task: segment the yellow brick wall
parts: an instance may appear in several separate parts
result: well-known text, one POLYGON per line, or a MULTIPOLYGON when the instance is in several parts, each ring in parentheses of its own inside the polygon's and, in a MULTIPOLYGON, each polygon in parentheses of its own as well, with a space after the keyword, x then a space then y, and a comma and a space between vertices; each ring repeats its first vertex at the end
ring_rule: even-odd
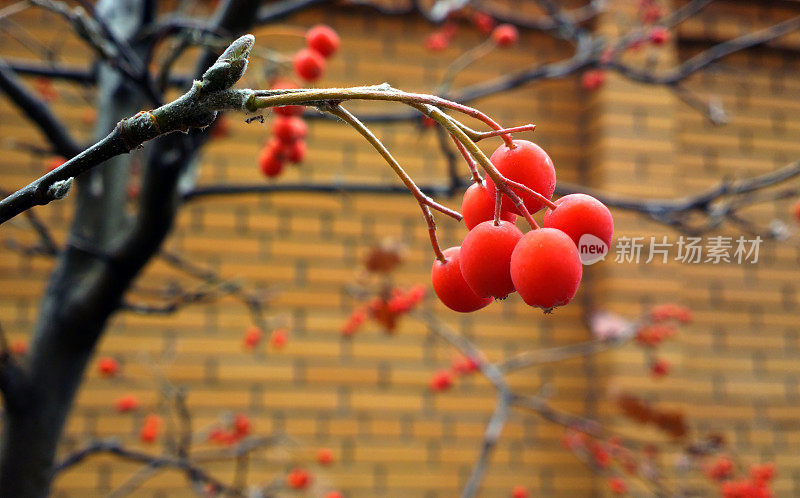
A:
MULTIPOLYGON (((158 394, 147 358, 158 358, 168 379, 186 388, 197 428, 212 423, 227 409, 252 415, 256 433, 285 432, 302 445, 288 460, 311 461, 314 447, 331 446, 341 461, 323 474, 349 496, 453 496, 466 478, 494 403, 494 392, 482 379, 466 379, 448 394, 431 395, 426 386, 432 371, 449 366, 452 349, 428 335, 423 324, 405 319, 393 337, 370 325, 350 341, 341 339, 339 329, 356 302, 346 293, 368 248, 385 236, 401 239, 407 246, 407 260, 397 278, 398 284, 427 283, 432 258, 424 225, 411 196, 275 194, 199 200, 186 205, 166 246, 245 284, 275 293, 268 314, 289 326, 291 339, 283 352, 243 353, 240 336, 250 323, 247 310, 233 298, 187 308, 165 318, 118 314, 101 344, 99 354, 115 356, 122 364, 122 377, 109 381, 89 372, 69 424, 64 451, 94 437, 117 436, 135 447, 142 414, 118 415, 110 404, 117 395, 130 392, 141 396, 145 410, 158 408, 158 394)), ((448 312, 431 299, 424 304, 442 320, 472 337, 494 359, 532 348, 572 343, 587 337, 582 321, 583 307, 592 303, 632 317, 654 302, 675 301, 695 309, 697 322, 666 350, 676 366, 675 374, 656 386, 647 378, 644 358, 636 348, 532 370, 513 376, 513 385, 532 393, 545 382, 555 388, 554 405, 583 415, 605 414, 611 423, 624 425, 613 406, 597 403, 610 388, 630 388, 688 412, 698 432, 724 431, 749 460, 776 457, 779 467, 778 495, 791 497, 800 463, 795 455, 797 393, 796 253, 785 246, 768 245, 757 269, 704 265, 623 265, 610 262, 590 267, 576 302, 546 318, 514 297, 467 317, 448 312)), ((765 50, 729 60, 730 70, 694 79, 701 92, 719 94, 732 116, 730 126, 715 129, 668 92, 611 78, 601 91, 586 96, 576 78, 545 82, 479 101, 479 107, 505 124, 536 123, 535 140, 551 153, 561 180, 586 183, 622 194, 672 196, 710 185, 722 176, 766 171, 795 158, 796 54, 765 50), (755 83, 741 85, 743 74, 755 83)), ((303 28, 324 20, 342 34, 342 48, 320 85, 335 86, 388 82, 404 90, 432 91, 448 62, 481 39, 472 29, 462 28, 452 48, 434 56, 422 48, 431 26, 413 16, 386 18, 367 10, 320 8, 292 17, 287 24, 303 28)), ((514 412, 499 444, 485 483, 485 496, 505 496, 513 485, 527 485, 535 496, 592 496, 605 486, 560 446, 561 429, 526 413, 514 412)), ((307 161, 277 181, 361 181, 397 183, 389 168, 354 131, 330 122, 311 121, 307 161)), ((52 262, 4 250, 0 259, 0 321, 14 339, 27 336, 52 262)), ((270 127, 233 120, 231 136, 209 145, 203 153, 200 183, 261 181, 254 159, 270 127)), ((433 135, 407 123, 373 128, 420 184, 444 180, 446 168, 433 135)), ((39 175, 42 164, 9 143, 37 141, 37 134, 4 99, 0 99, 0 184, 9 189, 39 175)), ((523 32, 521 48, 501 51, 460 75, 458 84, 474 83, 540 60, 564 58, 571 48, 542 35, 523 32)), ((60 476, 56 482, 58 496, 101 496, 136 472, 135 466, 97 457, 60 476)), ((665 62, 690 55, 718 30, 748 25, 753 13, 726 5, 682 29, 687 42, 665 52, 665 62)), ((16 19, 46 42, 60 40, 63 61, 81 65, 89 56, 81 45, 48 17, 30 10, 16 19)), ((89 126, 81 122, 90 90, 57 83, 61 96, 53 108, 74 123, 75 133, 88 138, 89 126)), ((660 225, 617 210, 617 235, 678 236, 660 225)), ((187 492, 183 477, 166 471, 144 485, 141 496, 181 496, 187 492)), ((266 480, 285 467, 288 458, 281 451, 258 453, 251 466, 253 481, 266 480)), ((150 287, 193 281, 156 260, 136 285, 150 287)), ((292 52, 300 40, 268 27, 256 32, 259 45, 292 52)), ((444 247, 459 243, 465 229, 441 217, 438 230, 444 247)), ((68 202, 37 209, 47 222, 61 228, 69 213, 68 202)), ((32 240, 22 221, 0 227, 0 239, 32 240)), ((31 56, 9 36, 2 37, 0 55, 31 56)), ((220 478, 231 478, 234 465, 221 463, 208 467, 220 478)), ((786 216, 786 204, 757 212, 761 217, 786 216)), ((357 111, 387 110, 386 104, 353 105, 357 111)), ((616 17, 599 22, 598 29, 613 29, 616 17)), ((261 65, 254 63, 249 75, 257 75, 261 65)), ((444 201, 458 208, 458 198, 444 201)))

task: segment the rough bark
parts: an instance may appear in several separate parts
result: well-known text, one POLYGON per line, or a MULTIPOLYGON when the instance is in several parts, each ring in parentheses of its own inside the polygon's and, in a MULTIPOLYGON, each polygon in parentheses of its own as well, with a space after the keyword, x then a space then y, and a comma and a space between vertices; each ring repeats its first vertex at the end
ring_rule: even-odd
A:
MULTIPOLYGON (((0 449, 0 496, 45 497, 49 492, 57 446, 87 365, 111 315, 117 310, 128 287, 155 253, 170 230, 180 202, 178 187, 180 177, 190 166, 205 138, 205 132, 173 134, 156 139, 147 152, 139 210, 132 223, 124 215, 125 188, 127 184, 129 156, 118 156, 79 178, 76 212, 71 228, 67 247, 60 256, 42 302, 37 323, 33 331, 28 362, 23 371, 25 379, 18 380, 25 387, 14 391, 22 393, 13 400, 7 398, 0 449)), ((145 101, 142 92, 109 67, 101 71, 98 99, 99 119, 97 133, 100 138, 108 133, 118 120, 130 115, 145 101)), ((103 0, 98 6, 98 12, 120 39, 131 40, 153 16, 153 2, 146 0, 103 0)), ((212 22, 232 33, 239 33, 253 23, 259 2, 255 0, 230 0, 221 7, 212 22)), ((215 61, 216 54, 206 52, 198 63, 198 76, 215 61)))

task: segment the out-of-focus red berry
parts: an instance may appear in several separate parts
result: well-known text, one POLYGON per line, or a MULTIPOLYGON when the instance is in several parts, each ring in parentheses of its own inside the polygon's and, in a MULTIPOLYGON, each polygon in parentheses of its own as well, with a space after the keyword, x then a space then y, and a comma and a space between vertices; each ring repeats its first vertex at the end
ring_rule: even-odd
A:
POLYGON ((294 468, 287 476, 287 484, 290 488, 295 489, 304 489, 308 487, 312 480, 312 477, 308 471, 298 468, 294 468))
POLYGON ((162 420, 160 415, 150 414, 145 417, 140 433, 140 440, 146 443, 150 443, 156 440, 159 436, 162 420))
POLYGON ((625 494, 627 490, 627 485, 625 481, 620 477, 611 477, 608 482, 609 489, 612 493, 620 495, 625 494))
POLYGON ((263 336, 263 332, 259 327, 255 326, 250 326, 245 332, 243 339, 243 344, 246 349, 253 349, 258 345, 261 340, 263 336))
POLYGON ((498 47, 509 47, 515 45, 519 39, 519 33, 516 27, 510 24, 501 24, 494 28, 492 32, 492 39, 498 47))
POLYGON ((450 389, 453 385, 453 377, 451 372, 447 370, 442 370, 435 373, 432 377, 430 381, 430 389, 435 392, 442 392, 450 389))
POLYGON ((98 370, 102 376, 107 377, 113 377, 118 374, 119 368, 117 362, 114 358, 109 357, 105 357, 98 360, 98 370))
POLYGON ((490 34, 495 26, 495 22, 491 15, 481 11, 476 11, 471 18, 473 23, 479 31, 485 34, 490 34))
POLYGON ((317 462, 321 465, 329 465, 334 462, 334 458, 333 451, 328 448, 320 448, 317 453, 317 462))
POLYGON ((273 331, 271 337, 270 341, 271 345, 274 349, 282 349, 286 344, 288 340, 288 331, 284 328, 278 328, 273 331))
POLYGON ((121 396, 116 400, 115 404, 115 408, 117 412, 123 413, 132 411, 137 410, 140 404, 138 399, 135 395, 129 394, 121 396))

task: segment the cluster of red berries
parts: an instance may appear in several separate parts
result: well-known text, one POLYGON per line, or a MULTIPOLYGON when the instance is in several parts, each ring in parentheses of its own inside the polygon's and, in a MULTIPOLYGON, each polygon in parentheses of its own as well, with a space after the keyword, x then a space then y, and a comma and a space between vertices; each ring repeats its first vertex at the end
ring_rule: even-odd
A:
MULTIPOLYGON (((468 18, 474 26, 482 33, 490 36, 495 45, 502 48, 513 46, 519 41, 519 33, 516 27, 510 24, 504 24, 496 25, 495 20, 488 14, 482 11, 476 11, 468 18)), ((440 51, 447 48, 457 33, 458 29, 457 17, 461 14, 453 11, 450 15, 449 20, 439 29, 428 36, 425 41, 425 46, 428 51, 440 51)))
MULTIPOLYGON (((272 138, 266 142, 258 157, 259 170, 269 178, 277 177, 283 171, 285 163, 296 164, 303 162, 306 152, 305 140, 308 130, 306 123, 301 118, 304 108, 298 105, 288 105, 273 108, 276 118, 272 126, 272 138)), ((323 75, 326 65, 326 60, 338 50, 340 43, 339 35, 327 25, 317 25, 308 30, 305 37, 306 47, 297 52, 293 59, 293 65, 296 76, 307 82, 314 82, 323 75)), ((290 80, 282 79, 274 82, 271 89, 295 89, 299 87, 290 80)))
POLYGON ((226 445, 231 445, 236 443, 251 433, 252 427, 251 420, 244 414, 239 413, 235 415, 227 425, 222 427, 215 427, 208 433, 208 441, 219 444, 226 445))
POLYGON ((671 364, 665 359, 655 357, 655 352, 662 342, 675 336, 677 332, 677 326, 689 323, 692 319, 691 311, 687 308, 676 304, 669 303, 653 306, 650 310, 647 319, 640 324, 635 336, 635 343, 647 349, 650 354, 650 370, 652 375, 657 378, 667 375, 671 368, 671 364))
POLYGON ((308 30, 305 37, 306 43, 306 47, 297 52, 293 59, 293 65, 296 75, 302 79, 309 82, 313 82, 319 79, 324 73, 326 66, 326 59, 330 58, 338 49, 340 45, 340 39, 335 30, 328 26, 320 24, 315 26, 308 30))
POLYGON ((706 475, 711 479, 720 483, 720 493, 723 498, 772 498, 770 484, 776 473, 774 464, 770 463, 751 466, 749 476, 735 479, 736 470, 733 461, 728 457, 723 455, 716 458, 706 470, 706 475))
MULTIPOLYGON (((562 441, 562 445, 568 450, 581 456, 582 460, 590 462, 594 468, 608 472, 612 467, 613 463, 629 475, 636 475, 639 471, 639 465, 631 450, 626 447, 619 437, 610 437, 607 441, 601 442, 594 440, 584 433, 568 429, 562 441)), ((627 492, 627 483, 623 477, 614 475, 608 478, 608 488, 613 494, 622 495, 627 492)))
POLYGON ((432 270, 432 283, 436 294, 445 305, 458 312, 472 312, 487 306, 493 299, 502 299, 516 290, 528 305, 539 307, 548 312, 554 308, 568 303, 575 295, 582 277, 582 265, 578 249, 580 238, 589 233, 609 247, 613 231, 613 219, 608 208, 595 198, 584 194, 570 194, 553 203, 549 203, 555 189, 556 175, 552 161, 543 149, 530 141, 514 140, 512 146, 502 145, 491 155, 491 162, 504 177, 511 181, 510 186, 520 197, 528 212, 535 213, 544 207, 543 198, 553 207, 544 214, 543 227, 523 234, 514 223, 517 214, 521 214, 507 196, 502 197, 500 222, 495 224, 493 220, 497 188, 490 178, 485 186, 476 184, 468 189, 463 198, 462 208, 465 223, 470 230, 461 245, 444 250, 445 261, 435 260, 432 270), (517 190, 515 182, 537 193, 538 197, 523 189, 517 190))
MULTIPOLYGON (((260 327, 252 326, 245 330, 242 342, 245 349, 252 350, 256 348, 262 341, 264 334, 260 327)), ((275 349, 282 349, 288 341, 288 330, 284 328, 275 328, 270 337, 270 346, 275 349)))
POLYGON ((441 392, 449 390, 454 384, 457 377, 460 376, 470 375, 480 370, 480 361, 474 358, 462 356, 453 357, 451 368, 438 371, 434 373, 429 382, 430 389, 435 392, 441 392))
MULTIPOLYGON (((303 106, 293 105, 289 105, 272 108, 276 116, 272 126, 272 138, 266 142, 259 154, 258 159, 259 168, 262 174, 269 178, 277 177, 283 171, 285 163, 298 164, 304 160, 306 152, 306 144, 305 140, 308 130, 306 123, 301 117, 303 110, 303 106)), ((272 89, 285 89, 298 88, 289 80, 280 80, 273 84, 272 89)))
MULTIPOLYGON (((306 489, 312 484, 314 479, 312 473, 305 469, 300 467, 296 467, 289 472, 286 477, 286 483, 289 488, 296 490, 302 490, 306 489)), ((317 453, 317 464, 324 466, 328 466, 335 462, 335 458, 333 452, 328 448, 320 448, 317 453)), ((338 491, 332 490, 324 494, 325 498, 341 498, 344 496, 338 491)))
POLYGON ((401 317, 416 308, 426 295, 426 288, 422 285, 415 285, 406 290, 396 287, 390 289, 386 294, 375 297, 366 304, 355 309, 350 315, 341 330, 342 335, 347 337, 351 336, 370 318, 381 325, 388 332, 392 332, 396 329, 398 321, 401 317))
MULTIPOLYGON (((667 43, 670 39, 670 32, 663 26, 652 26, 649 30, 642 35, 631 39, 625 48, 631 50, 637 50, 648 43, 658 47, 667 43)), ((593 91, 599 89, 605 82, 605 71, 602 69, 590 69, 583 72, 580 79, 581 87, 587 91, 593 91)), ((610 63, 615 54, 615 48, 608 48, 600 55, 600 63, 603 65, 610 63)))

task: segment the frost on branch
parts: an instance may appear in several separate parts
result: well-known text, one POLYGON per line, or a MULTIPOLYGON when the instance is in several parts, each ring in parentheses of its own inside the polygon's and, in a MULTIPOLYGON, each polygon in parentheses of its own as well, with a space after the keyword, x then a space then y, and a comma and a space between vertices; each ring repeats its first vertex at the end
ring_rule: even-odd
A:
POLYGON ((203 92, 209 93, 229 89, 243 76, 247 68, 250 52, 255 42, 255 37, 250 34, 241 37, 236 40, 224 51, 213 65, 203 74, 201 82, 203 92))

